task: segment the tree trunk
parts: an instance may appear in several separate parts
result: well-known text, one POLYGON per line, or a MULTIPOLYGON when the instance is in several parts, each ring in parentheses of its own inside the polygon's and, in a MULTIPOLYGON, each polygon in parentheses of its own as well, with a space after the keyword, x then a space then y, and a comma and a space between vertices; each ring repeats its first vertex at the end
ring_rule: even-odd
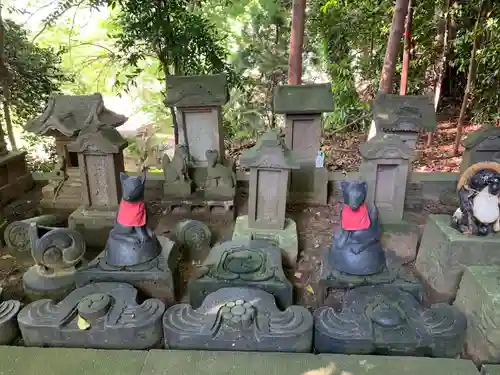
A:
POLYGON ((412 20, 413 22, 413 11, 412 0, 408 0, 408 10, 407 14, 405 27, 404 40, 403 59, 401 76, 400 91, 400 95, 406 95, 407 93, 408 74, 410 58, 411 46, 412 20))
POLYGON ((291 33, 290 38, 290 47, 288 67, 288 84, 295 85, 301 84, 302 80, 302 58, 304 34, 305 22, 305 16, 306 0, 293 0, 291 33))
MULTIPOLYGON (((2 5, 0 0, 0 82, 2 86, 4 97, 7 92, 8 94, 8 89, 10 74, 6 65, 5 60, 4 48, 5 44, 4 35, 4 27, 2 15, 2 5)), ((7 155, 8 151, 5 141, 5 136, 1 122, 0 125, 0 156, 7 155)), ((6 96, 4 99, 4 111, 5 109, 5 102, 8 102, 8 98, 6 96)), ((10 122, 10 111, 9 114, 9 120, 5 119, 10 122)))
MULTIPOLYGON (((401 38, 403 34, 406 15, 408 11, 408 6, 409 0, 396 0, 395 9, 392 21, 391 28, 386 50, 379 86, 379 90, 388 93, 392 93, 392 87, 397 64, 401 41, 401 38)), ((372 121, 367 139, 369 140, 375 136, 377 132, 374 121, 372 121)))
POLYGON ((10 111, 10 91, 8 86, 7 84, 4 88, 3 96, 4 94, 3 109, 4 116, 7 132, 12 150, 17 150, 16 140, 14 135, 12 121, 10 111))

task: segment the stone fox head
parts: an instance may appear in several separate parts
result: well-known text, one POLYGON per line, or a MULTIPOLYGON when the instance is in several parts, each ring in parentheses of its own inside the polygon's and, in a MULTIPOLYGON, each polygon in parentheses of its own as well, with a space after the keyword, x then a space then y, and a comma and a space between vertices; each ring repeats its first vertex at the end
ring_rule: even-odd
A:
POLYGON ((144 197, 145 184, 147 171, 144 169, 142 176, 128 176, 125 172, 120 172, 120 179, 122 190, 122 199, 128 202, 134 202, 143 201, 144 197))
POLYGON ((356 210, 365 202, 367 195, 367 184, 365 181, 357 180, 352 180, 348 181, 341 181, 341 187, 344 204, 350 207, 351 209, 356 210))

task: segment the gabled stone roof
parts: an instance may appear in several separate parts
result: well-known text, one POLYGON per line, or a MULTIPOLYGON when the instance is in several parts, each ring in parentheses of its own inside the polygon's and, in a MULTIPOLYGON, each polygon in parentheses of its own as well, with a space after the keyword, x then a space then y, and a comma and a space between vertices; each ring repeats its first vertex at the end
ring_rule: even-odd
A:
MULTIPOLYGON (((480 129, 471 133, 461 142, 465 149, 470 149, 481 143, 486 139, 491 138, 500 138, 500 127, 490 126, 485 126, 480 129)), ((500 140, 499 145, 500 147, 500 140)))
POLYGON ((68 145, 68 149, 72 152, 83 153, 81 152, 105 154, 118 153, 127 147, 128 143, 115 128, 105 125, 96 130, 89 128, 82 130, 75 141, 68 145))
POLYGON ((412 160, 415 156, 415 151, 403 141, 402 141, 400 136, 393 134, 379 134, 360 146, 359 151, 362 157, 367 160, 380 159, 395 159, 412 160))

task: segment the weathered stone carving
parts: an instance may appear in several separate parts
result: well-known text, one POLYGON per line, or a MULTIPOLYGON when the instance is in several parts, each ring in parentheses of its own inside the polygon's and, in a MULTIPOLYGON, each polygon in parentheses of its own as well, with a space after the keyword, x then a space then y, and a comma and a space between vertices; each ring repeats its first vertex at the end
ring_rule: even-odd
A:
POLYGON ((165 305, 157 299, 147 299, 140 305, 136 303, 137 291, 133 286, 122 283, 108 282, 104 283, 94 283, 78 289, 69 294, 64 300, 56 304, 51 300, 40 300, 33 302, 22 309, 18 316, 19 325, 25 346, 78 347, 112 349, 146 349, 153 348, 161 342, 162 338, 161 318, 165 310, 165 305))
POLYGON ((36 264, 29 268, 23 276, 23 282, 24 290, 31 299, 44 298, 49 298, 57 300, 61 299, 75 288, 74 276, 76 271, 76 267, 80 265, 86 249, 86 245, 83 236, 75 230, 67 228, 57 228, 48 230, 45 228, 39 228, 36 223, 31 223, 29 231, 31 246, 31 254, 36 264))
POLYGON ((218 150, 206 150, 206 157, 208 162, 207 175, 205 183, 205 197, 208 199, 212 198, 231 199, 235 196, 236 191, 236 175, 232 168, 224 165, 219 160, 218 150))
POLYGON ((167 97, 164 103, 169 107, 187 108, 194 107, 212 107, 223 106, 229 99, 229 94, 227 86, 227 77, 223 74, 217 75, 187 76, 170 76, 167 83, 167 97))
POLYGON ((177 145, 172 160, 170 160, 168 155, 164 154, 162 161, 165 182, 164 185, 164 192, 166 196, 170 195, 182 197, 186 197, 192 194, 193 187, 192 182, 189 176, 189 157, 186 145, 177 145))
POLYGON ((485 126, 480 129, 469 134, 467 136, 462 142, 464 150, 460 167, 460 172, 462 173, 474 164, 482 162, 500 162, 500 127, 494 126, 485 126))
POLYGON ((212 248, 209 255, 188 285, 189 301, 194 308, 198 308, 209 294, 225 287, 253 287, 262 289, 275 296, 279 308, 285 308, 291 305, 293 301, 293 286, 287 279, 282 268, 281 251, 278 247, 267 241, 261 240, 243 241, 228 241, 212 248))
MULTIPOLYGON (((0 301, 0 345, 8 345, 18 337, 19 333, 18 325, 17 320, 17 315, 21 307, 21 303, 16 300, 10 300, 6 301, 0 301)), ((0 287, 0 298, 2 293, 2 289, 0 287)))
POLYGON ((292 306, 283 311, 279 311, 275 304, 273 296, 265 291, 253 288, 240 288, 232 287, 220 289, 207 297, 200 308, 194 310, 190 305, 184 304, 176 305, 168 309, 163 319, 165 346, 171 349, 187 349, 261 351, 296 352, 311 352, 313 320, 309 311, 301 306, 292 306))
POLYGON ((446 304, 439 304, 426 308, 411 294, 396 287, 385 286, 355 288, 345 294, 342 310, 338 311, 331 307, 321 307, 314 312, 315 328, 315 351, 322 353, 362 354, 381 354, 423 356, 454 358, 461 353, 466 327, 466 317, 456 309, 446 304))
POLYGON ((210 250, 211 240, 212 238, 210 228, 205 224, 196 220, 182 220, 175 227, 175 233, 176 241, 179 245, 185 251, 184 254, 189 260, 196 261, 203 261, 210 250))

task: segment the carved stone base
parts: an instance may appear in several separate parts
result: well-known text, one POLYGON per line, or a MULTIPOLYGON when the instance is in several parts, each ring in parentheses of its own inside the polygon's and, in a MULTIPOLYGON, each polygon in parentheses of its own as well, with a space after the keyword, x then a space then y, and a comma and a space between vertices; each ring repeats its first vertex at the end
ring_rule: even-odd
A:
POLYGON ((438 304, 426 309, 412 294, 392 286, 359 287, 346 293, 341 311, 329 307, 321 307, 314 312, 315 328, 315 350, 320 353, 365 354, 404 355, 454 358, 461 353, 465 333, 466 323, 465 316, 456 309, 446 304, 438 304))
POLYGON ((415 264, 415 268, 420 274, 430 290, 430 302, 446 302, 451 303, 455 298, 465 267, 475 265, 500 265, 500 234, 482 237, 462 234, 455 229, 451 227, 451 215, 429 215, 427 219, 415 264))
POLYGON ((298 236, 296 224, 292 219, 288 218, 285 219, 285 228, 282 230, 270 230, 249 228, 247 215, 237 217, 234 227, 232 240, 245 240, 247 241, 261 239, 275 243, 283 252, 283 257, 286 262, 285 267, 295 268, 298 255, 298 236))
POLYGON ((106 264, 104 251, 95 259, 91 261, 88 265, 79 269, 75 275, 75 280, 77 287, 81 287, 87 284, 98 282, 112 281, 117 282, 125 282, 130 284, 137 288, 140 292, 147 296, 159 299, 168 305, 175 303, 175 284, 177 277, 179 254, 177 245, 166 237, 158 236, 158 240, 162 246, 162 254, 151 261, 134 266, 122 267, 117 267, 106 264))
POLYGON ((11 343, 14 339, 18 337, 19 333, 18 325, 17 320, 17 316, 21 306, 20 302, 15 300, 8 300, 0 303, 0 345, 7 345, 11 343))
POLYGON ((209 294, 226 287, 253 287, 262 289, 274 296, 280 308, 286 308, 293 303, 293 286, 286 278, 282 266, 280 249, 267 241, 260 241, 256 240, 248 241, 228 241, 213 248, 202 266, 197 271, 197 275, 188 283, 189 300, 192 307, 198 308, 209 294))
POLYGON ((182 181, 178 181, 171 183, 164 183, 164 195, 179 198, 185 198, 191 196, 193 189, 193 185, 192 181, 180 182, 182 181))
POLYGON ((304 167, 299 170, 295 170, 291 171, 291 180, 289 193, 287 202, 294 203, 321 205, 326 205, 328 198, 328 170, 325 168, 317 168, 313 165, 304 167))
POLYGON ((386 268, 381 272, 377 274, 368 276, 359 276, 351 275, 335 270, 328 262, 328 256, 325 256, 320 273, 320 277, 318 285, 318 305, 322 306, 330 291, 334 290, 338 293, 343 294, 346 290, 364 286, 372 286, 389 285, 400 288, 412 294, 417 300, 422 301, 424 294, 424 287, 415 276, 401 266, 397 264, 392 263, 388 260, 386 268))
POLYGON ((199 196, 194 196, 184 199, 179 198, 175 199, 166 197, 161 203, 166 206, 165 214, 176 214, 180 215, 191 214, 232 215, 234 212, 234 199, 226 200, 207 200, 199 196))
POLYGON ((45 270, 42 266, 34 265, 27 270, 23 276, 23 287, 26 295, 30 301, 46 298, 56 301, 60 301, 72 291, 76 288, 75 281, 75 269, 65 269, 50 275, 45 270))
POLYGON ((299 352, 311 352, 313 320, 309 311, 301 306, 292 306, 283 311, 278 310, 272 295, 262 290, 254 288, 238 288, 232 287, 220 289, 207 297, 200 308, 194 310, 189 304, 179 304, 168 309, 163 319, 165 346, 171 349, 186 349, 209 350, 299 352))
POLYGON ((132 285, 121 283, 94 283, 81 288, 77 289, 70 294, 62 301, 56 304, 50 300, 41 300, 33 302, 22 309, 18 317, 19 325, 25 346, 73 347, 113 349, 147 349, 156 347, 161 343, 162 335, 161 318, 165 310, 165 305, 157 299, 147 299, 140 305, 136 303, 137 291, 132 285))
POLYGON ((69 228, 77 230, 84 235, 85 240, 88 246, 95 247, 105 247, 109 233, 113 227, 116 219, 117 214, 117 210, 107 211, 93 210, 85 209, 84 207, 80 207, 70 215, 68 219, 68 224, 69 228))
POLYGON ((4 205, 13 200, 20 198, 23 194, 31 189, 35 185, 31 174, 27 169, 25 158, 26 152, 10 152, 5 155, 0 157, 0 205, 4 205))

